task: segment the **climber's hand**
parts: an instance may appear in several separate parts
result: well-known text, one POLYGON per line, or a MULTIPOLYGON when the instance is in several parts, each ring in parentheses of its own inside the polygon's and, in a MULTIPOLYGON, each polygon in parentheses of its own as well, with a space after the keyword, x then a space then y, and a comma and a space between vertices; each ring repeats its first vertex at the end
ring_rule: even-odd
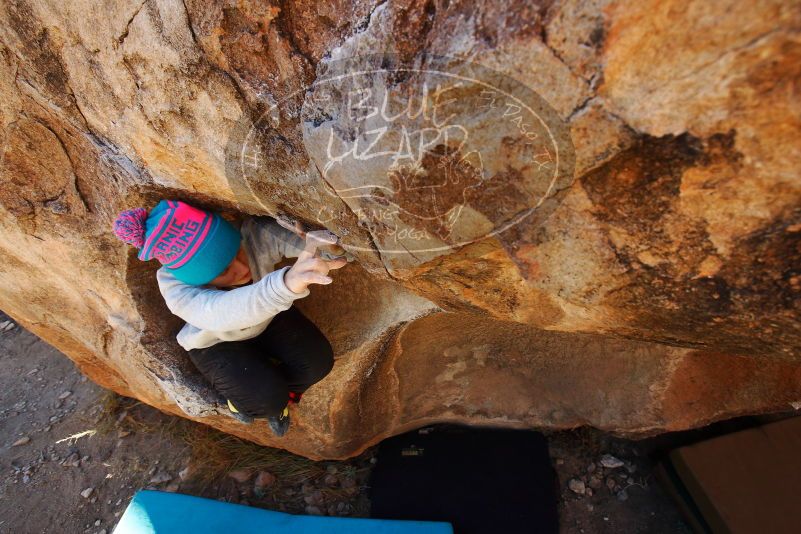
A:
POLYGON ((328 274, 330 270, 340 268, 347 264, 346 259, 340 258, 333 260, 324 260, 317 255, 317 248, 330 245, 331 238, 320 232, 307 232, 306 237, 306 245, 304 249, 299 255, 294 265, 285 273, 284 280, 288 288, 295 293, 303 293, 311 283, 330 284, 333 280, 328 274))
MULTIPOLYGON (((329 245, 321 246, 320 249, 328 253, 332 256, 343 256, 346 254, 346 250, 341 246, 337 244, 332 244, 334 245, 329 245)), ((345 259, 343 258, 336 258, 339 259, 345 259)))
MULTIPOLYGON (((279 218, 277 221, 279 225, 304 239, 307 239, 307 234, 313 234, 317 232, 307 232, 303 224, 299 221, 289 222, 279 218)), ((325 241, 321 242, 319 246, 319 250, 326 252, 332 256, 343 256, 346 254, 346 250, 334 240, 333 242, 325 241)))

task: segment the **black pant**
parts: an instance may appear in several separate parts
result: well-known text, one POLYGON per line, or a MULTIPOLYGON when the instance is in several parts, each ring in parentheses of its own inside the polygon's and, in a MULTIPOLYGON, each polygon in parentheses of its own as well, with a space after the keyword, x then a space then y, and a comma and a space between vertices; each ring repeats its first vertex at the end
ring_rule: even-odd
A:
POLYGON ((319 329, 294 306, 275 316, 261 335, 247 340, 222 342, 207 348, 189 350, 189 355, 194 364, 218 392, 230 401, 239 412, 254 417, 265 417, 279 414, 287 404, 291 394, 296 399, 308 388, 325 377, 333 368, 333 351, 330 344, 319 329))

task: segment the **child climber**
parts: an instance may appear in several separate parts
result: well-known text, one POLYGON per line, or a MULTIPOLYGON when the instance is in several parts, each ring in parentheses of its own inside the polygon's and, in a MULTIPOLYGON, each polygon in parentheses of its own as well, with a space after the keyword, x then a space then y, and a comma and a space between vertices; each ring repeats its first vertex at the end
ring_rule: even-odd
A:
POLYGON ((186 322, 177 336, 178 343, 187 351, 193 363, 219 393, 226 397, 232 416, 248 424, 255 418, 266 418, 272 431, 279 437, 286 433, 290 422, 288 404, 299 402, 304 391, 329 373, 333 365, 333 353, 329 342, 314 324, 291 304, 309 294, 309 284, 331 284, 329 271, 346 265, 346 259, 333 257, 343 249, 330 243, 321 246, 328 254, 324 260, 316 250, 321 243, 302 238, 266 217, 246 218, 239 230, 217 214, 199 209, 180 201, 162 200, 148 213, 143 207, 122 212, 114 223, 114 232, 121 239, 139 249, 138 258, 145 261, 155 258, 163 265, 157 271, 158 285, 169 309, 186 322), (274 265, 284 257, 297 258, 293 266, 274 270, 274 265))

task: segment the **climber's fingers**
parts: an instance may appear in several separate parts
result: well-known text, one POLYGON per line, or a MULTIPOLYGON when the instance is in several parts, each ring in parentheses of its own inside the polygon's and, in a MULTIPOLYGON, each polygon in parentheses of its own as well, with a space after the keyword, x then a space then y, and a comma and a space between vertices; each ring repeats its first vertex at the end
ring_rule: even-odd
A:
POLYGON ((322 230, 320 231, 311 231, 306 233, 306 243, 304 249, 298 256, 298 261, 305 261, 315 256, 318 247, 323 246, 336 245, 337 239, 336 235, 326 230, 322 230))
POLYGON ((306 239, 307 241, 311 240, 316 242, 318 246, 322 247, 324 246, 328 247, 336 245, 338 241, 338 237, 330 231, 326 230, 319 230, 315 231, 311 231, 306 233, 306 239))
POLYGON ((299 260, 296 264, 296 270, 303 272, 314 272, 325 275, 332 269, 339 269, 347 263, 346 259, 342 258, 332 260, 328 260, 318 257, 313 257, 302 260, 299 260))
POLYGON ((338 258, 331 260, 324 260, 327 262, 329 270, 338 269, 344 266, 348 263, 346 258, 338 258))
POLYGON ((330 277, 319 273, 313 272, 307 272, 306 275, 308 283, 313 283, 327 285, 325 284, 329 284, 334 280, 330 277))
POLYGON ((310 284, 330 284, 333 280, 332 278, 324 274, 315 271, 309 270, 301 271, 296 275, 299 282, 300 282, 303 288, 310 284))
POLYGON ((346 250, 342 246, 338 244, 331 245, 325 245, 320 247, 320 250, 324 251, 328 253, 332 256, 343 256, 346 254, 346 250))
POLYGON ((305 262, 315 257, 317 252, 317 249, 319 245, 317 241, 311 240, 307 236, 306 242, 304 248, 300 253, 297 258, 297 263, 305 262))
POLYGON ((320 284, 325 285, 329 284, 334 280, 328 274, 331 269, 339 269, 347 263, 346 258, 339 258, 331 260, 325 260, 318 255, 318 248, 336 245, 338 238, 333 233, 325 231, 306 232, 306 243, 295 263, 285 276, 285 280, 289 288, 298 293, 310 284, 320 284))
POLYGON ((304 287, 306 287, 310 284, 319 284, 326 285, 332 283, 333 279, 329 276, 318 273, 317 272, 307 271, 300 274, 300 279, 304 287))

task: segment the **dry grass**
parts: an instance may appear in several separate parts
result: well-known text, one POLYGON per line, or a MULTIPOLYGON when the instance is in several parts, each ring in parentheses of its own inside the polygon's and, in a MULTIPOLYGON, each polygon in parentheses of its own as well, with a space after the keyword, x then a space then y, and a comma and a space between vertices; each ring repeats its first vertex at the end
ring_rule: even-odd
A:
POLYGON ((296 488, 306 484, 311 484, 318 488, 328 502, 351 499, 353 495, 347 490, 340 487, 327 487, 322 481, 328 472, 329 466, 335 466, 338 474, 353 478, 361 478, 370 471, 369 462, 359 466, 359 460, 340 462, 313 461, 286 451, 256 444, 202 425, 183 425, 179 436, 190 448, 195 470, 193 480, 205 487, 218 481, 220 477, 234 470, 260 471, 265 470, 275 475, 277 481, 268 491, 272 501, 284 501, 282 492, 289 488, 296 488))
POLYGON ((315 462, 282 450, 262 446, 213 429, 209 427, 193 425, 190 429, 184 425, 179 437, 190 447, 198 474, 210 479, 219 474, 241 469, 250 470, 268 470, 281 480, 292 480, 299 484, 325 475, 325 466, 323 462, 315 462))
POLYGON ((115 430, 116 419, 124 409, 123 404, 130 399, 121 396, 109 390, 104 390, 98 401, 102 408, 98 416, 96 428, 101 434, 107 434, 115 430))
POLYGON ((99 401, 102 407, 96 425, 96 430, 104 435, 118 430, 130 432, 136 432, 153 434, 157 433, 163 437, 175 434, 178 426, 187 421, 163 414, 135 399, 121 396, 111 391, 105 391, 99 401))
POLYGON ((322 481, 331 466, 335 466, 339 476, 364 481, 371 468, 368 455, 344 462, 313 461, 280 449, 262 446, 216 430, 208 426, 177 417, 165 415, 138 401, 107 392, 101 400, 102 408, 96 427, 99 432, 106 433, 117 431, 156 434, 184 443, 188 449, 193 469, 190 481, 201 493, 224 480, 231 471, 238 470, 258 471, 265 470, 276 476, 276 483, 270 487, 265 497, 275 502, 287 502, 285 491, 289 488, 298 489, 304 484, 311 484, 321 491, 327 502, 353 499, 353 491, 338 487, 327 487, 322 481))

